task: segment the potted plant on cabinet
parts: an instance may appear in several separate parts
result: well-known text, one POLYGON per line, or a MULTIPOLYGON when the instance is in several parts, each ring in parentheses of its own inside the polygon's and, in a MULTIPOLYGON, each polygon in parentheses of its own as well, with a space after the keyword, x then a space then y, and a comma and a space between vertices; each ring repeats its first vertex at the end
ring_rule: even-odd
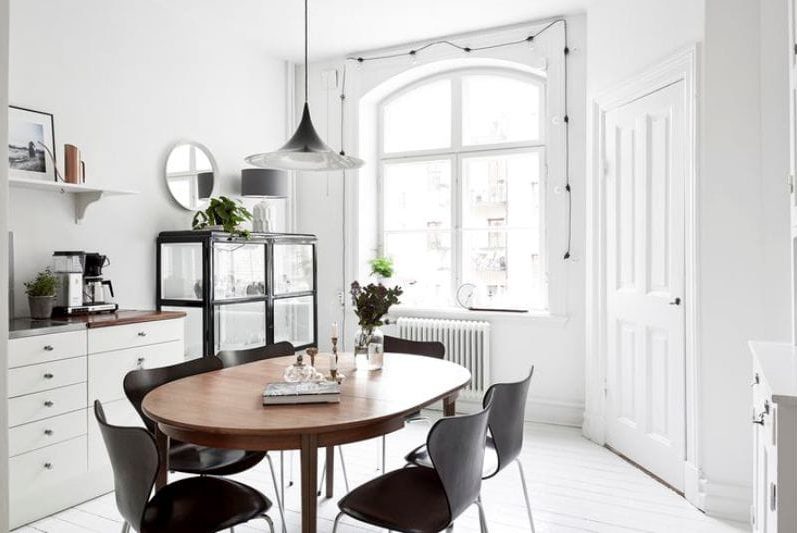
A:
POLYGON ((24 284, 28 298, 31 317, 35 319, 48 319, 51 317, 55 301, 56 292, 58 287, 58 280, 48 268, 38 273, 34 279, 24 284))
POLYGON ((382 319, 388 312, 391 306, 400 303, 399 298, 404 291, 398 286, 389 289, 382 284, 370 284, 363 287, 356 281, 352 283, 350 292, 355 313, 358 318, 359 329, 355 336, 355 359, 358 369, 365 368, 376 371, 382 367, 384 335, 380 328, 384 323, 382 319))
POLYGON ((192 228, 196 230, 222 228, 225 232, 247 238, 249 237, 250 231, 238 228, 243 222, 252 220, 252 214, 242 205, 224 196, 217 198, 211 198, 207 208, 201 211, 196 212, 192 222, 192 228))

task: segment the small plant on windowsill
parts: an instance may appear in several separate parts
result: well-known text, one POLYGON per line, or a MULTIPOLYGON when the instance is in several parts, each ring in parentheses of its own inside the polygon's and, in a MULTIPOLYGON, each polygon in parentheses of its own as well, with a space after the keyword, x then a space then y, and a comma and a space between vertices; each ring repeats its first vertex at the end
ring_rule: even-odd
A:
POLYGON ((33 280, 24 283, 29 302, 31 317, 35 319, 48 319, 51 317, 59 284, 58 278, 54 276, 49 268, 39 272, 33 280))
POLYGON ((369 263, 371 270, 371 275, 374 275, 382 279, 387 279, 392 278, 394 271, 394 266, 393 261, 391 258, 384 256, 373 258, 369 263))
POLYGON ((250 234, 249 230, 240 229, 239 226, 246 221, 252 221, 252 214, 242 205, 224 196, 217 198, 211 198, 209 205, 205 210, 196 212, 192 222, 192 227, 195 231, 209 228, 213 226, 221 226, 224 231, 233 235, 248 238, 250 234))

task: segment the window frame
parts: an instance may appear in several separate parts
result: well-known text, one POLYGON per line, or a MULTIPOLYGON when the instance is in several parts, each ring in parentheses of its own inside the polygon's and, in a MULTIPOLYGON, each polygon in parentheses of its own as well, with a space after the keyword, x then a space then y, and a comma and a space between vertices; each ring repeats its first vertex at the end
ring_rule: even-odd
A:
MULTIPOLYGON (((467 158, 532 153, 538 153, 540 168, 538 188, 540 209, 539 216, 539 258, 541 269, 539 282, 542 287, 542 299, 540 308, 532 301, 528 301, 521 309, 533 312, 551 312, 551 298, 548 271, 547 213, 548 163, 548 77, 540 74, 503 67, 488 67, 480 66, 453 69, 418 79, 397 89, 378 102, 376 115, 377 151, 377 245, 380 256, 385 252, 384 188, 385 164, 449 160, 451 167, 451 200, 451 283, 450 302, 435 304, 436 308, 444 309, 456 306, 456 292, 463 282, 463 271, 462 262, 464 233, 475 229, 463 227, 462 203, 463 199, 463 160, 467 158), (463 77, 472 75, 488 75, 511 78, 538 85, 540 102, 538 117, 539 136, 536 140, 474 145, 463 145, 463 122, 463 77), (385 152, 384 145, 385 108, 398 98, 422 86, 447 78, 451 88, 450 145, 443 148, 394 152, 385 152)), ((512 226, 504 226, 500 229, 508 235, 512 226)))

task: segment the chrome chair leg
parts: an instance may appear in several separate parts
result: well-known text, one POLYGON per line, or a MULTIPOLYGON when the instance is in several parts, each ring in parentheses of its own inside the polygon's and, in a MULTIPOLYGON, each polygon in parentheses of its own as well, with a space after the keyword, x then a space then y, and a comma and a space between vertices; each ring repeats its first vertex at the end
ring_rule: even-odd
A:
POLYGON ((382 474, 386 474, 386 437, 384 434, 382 437, 382 459, 381 468, 382 474))
POLYGON ((130 529, 130 524, 126 522, 124 522, 121 531, 121 533, 129 533, 130 529))
POLYGON ((284 505, 284 500, 280 496, 280 490, 278 486, 274 468, 273 462, 269 454, 266 454, 270 470, 275 492, 275 496, 277 500, 278 509, 282 523, 282 529, 283 533, 287 533, 287 530, 285 522, 284 505))
POLYGON ((534 524, 528 491, 524 472, 522 464, 520 460, 516 459, 519 470, 525 499, 529 521, 531 530, 531 533, 535 533, 535 529, 534 524))
POLYGON ((333 526, 332 533, 336 533, 338 525, 340 520, 344 514, 341 510, 337 515, 334 521, 333 526))
MULTIPOLYGON (((268 524, 269 525, 270 533, 275 533, 275 531, 273 521, 270 516, 264 513, 262 517, 268 524)), ((284 517, 283 520, 283 531, 286 531, 284 520, 284 517)))
POLYGON ((487 523, 486 518, 481 500, 480 494, 475 503, 476 503, 478 510, 479 515, 480 533, 488 533, 487 523))
POLYGON ((347 474, 346 466, 345 461, 343 455, 342 446, 337 446, 338 449, 341 465, 346 491, 347 493, 350 492, 349 482, 347 474))
POLYGON ((325 478, 326 474, 326 456, 324 455, 323 461, 320 468, 321 475, 317 492, 317 496, 321 496, 324 485, 325 478))
POLYGON ((281 501, 284 502, 285 500, 284 492, 285 490, 285 483, 284 460, 284 451, 280 451, 280 493, 281 501))

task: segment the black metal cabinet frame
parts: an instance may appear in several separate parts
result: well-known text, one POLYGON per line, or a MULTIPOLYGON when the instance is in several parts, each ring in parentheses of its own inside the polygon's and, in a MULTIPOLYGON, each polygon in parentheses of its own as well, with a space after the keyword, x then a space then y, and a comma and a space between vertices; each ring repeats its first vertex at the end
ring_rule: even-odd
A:
POLYGON ((265 319, 266 345, 275 343, 274 307, 275 301, 305 297, 312 297, 313 303, 312 342, 295 346, 297 350, 317 345, 318 333, 317 276, 316 236, 304 234, 251 234, 249 239, 218 231, 168 231, 158 234, 156 250, 156 304, 158 311, 165 307, 202 308, 202 348, 204 356, 215 355, 217 307, 247 303, 263 302, 265 306, 265 319), (214 293, 214 263, 213 250, 216 243, 260 244, 264 245, 265 283, 265 294, 251 297, 216 299, 214 293), (200 244, 202 253, 202 298, 196 300, 163 298, 162 247, 169 244, 200 244), (312 290, 275 294, 275 278, 274 245, 308 245, 312 247, 312 290))

